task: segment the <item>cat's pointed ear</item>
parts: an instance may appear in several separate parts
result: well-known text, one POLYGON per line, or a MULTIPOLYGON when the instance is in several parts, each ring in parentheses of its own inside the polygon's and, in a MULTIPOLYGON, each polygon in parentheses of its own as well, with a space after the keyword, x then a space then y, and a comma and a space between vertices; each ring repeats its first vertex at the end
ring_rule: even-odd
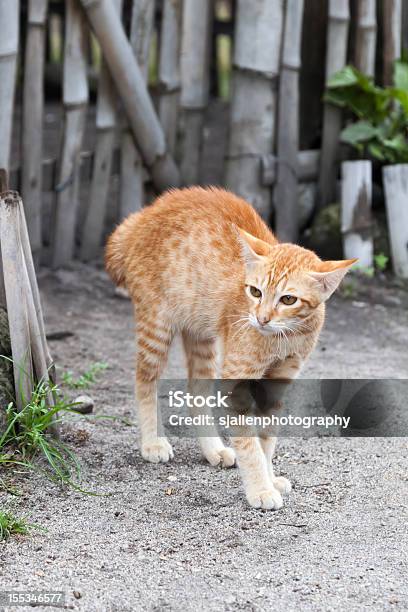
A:
POLYGON ((262 240, 259 239, 237 226, 234 225, 241 248, 241 253, 244 260, 247 265, 253 265, 262 261, 262 258, 268 255, 270 251, 270 245, 262 240))
POLYGON ((321 262, 317 270, 309 273, 309 275, 317 282, 318 288, 322 301, 327 300, 337 288, 344 277, 351 267, 353 265, 359 260, 357 259, 349 259, 351 260, 329 261, 321 262))

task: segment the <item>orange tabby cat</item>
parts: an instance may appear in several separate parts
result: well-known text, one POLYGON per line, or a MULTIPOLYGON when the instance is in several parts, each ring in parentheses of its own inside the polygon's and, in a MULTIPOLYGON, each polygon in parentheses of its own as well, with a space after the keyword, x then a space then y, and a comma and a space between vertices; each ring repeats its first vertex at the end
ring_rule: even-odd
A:
MULTIPOLYGON (((217 340, 222 344, 221 377, 230 379, 251 378, 294 379, 313 349, 324 321, 325 303, 355 260, 322 262, 313 252, 292 244, 280 244, 252 207, 242 199, 222 189, 193 187, 187 189, 170 191, 158 198, 154 204, 127 218, 110 237, 106 252, 106 267, 115 283, 127 289, 134 303, 137 334, 136 396, 138 401, 142 456, 150 462, 167 462, 173 455, 172 448, 165 437, 159 437, 156 406, 156 383, 164 367, 171 342, 175 334, 182 333, 190 379, 208 379, 216 376, 217 340)), ((291 490, 289 480, 275 476, 271 465, 276 437, 234 437, 230 449, 215 434, 200 440, 203 453, 211 465, 233 466, 236 455, 248 501, 252 507, 270 509, 282 507, 282 494, 291 490)))

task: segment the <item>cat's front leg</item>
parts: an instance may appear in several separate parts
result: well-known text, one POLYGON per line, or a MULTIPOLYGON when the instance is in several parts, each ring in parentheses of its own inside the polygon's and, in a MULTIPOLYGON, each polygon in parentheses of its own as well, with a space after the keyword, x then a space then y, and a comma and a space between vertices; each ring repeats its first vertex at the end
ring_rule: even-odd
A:
MULTIPOLYGON (((277 477, 274 472, 272 460, 274 455, 277 439, 277 429, 273 427, 271 431, 264 430, 261 435, 261 443, 266 459, 270 478, 275 487, 283 494, 287 494, 292 490, 292 486, 290 482, 287 478, 281 476, 277 477)), ((292 354, 285 359, 272 363, 264 374, 264 378, 271 380, 278 380, 288 384, 299 375, 304 361, 300 355, 292 354)))
POLYGON ((247 433, 250 437, 236 437, 232 438, 232 444, 237 456, 238 465, 242 479, 247 500, 252 507, 268 510, 273 509, 281 509, 283 502, 281 494, 271 481, 265 454, 264 453, 259 438, 254 435, 248 429, 247 433))
MULTIPOLYGON (((232 428, 231 443, 235 453, 247 500, 252 507, 268 510, 281 508, 283 504, 281 493, 274 485, 271 479, 268 463, 256 430, 245 422, 241 422, 232 428)), ((229 417, 241 417, 252 416, 251 411, 254 401, 250 391, 249 381, 242 381, 244 371, 235 372, 241 380, 241 384, 235 380, 226 380, 223 384, 223 392, 228 390, 230 397, 229 417)))

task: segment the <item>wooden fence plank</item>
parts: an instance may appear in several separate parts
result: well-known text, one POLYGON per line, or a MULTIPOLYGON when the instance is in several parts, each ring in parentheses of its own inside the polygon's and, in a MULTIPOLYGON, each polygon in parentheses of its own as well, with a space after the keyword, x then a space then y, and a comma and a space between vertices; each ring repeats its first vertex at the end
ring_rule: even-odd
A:
MULTIPOLYGON (((117 105, 117 98, 112 79, 106 62, 103 60, 99 77, 96 116, 96 124, 97 134, 91 186, 90 201, 86 214, 82 235, 80 257, 84 262, 97 257, 101 245, 111 180, 112 163, 117 121, 116 109, 117 105)), ((122 0, 115 0, 115 5, 119 15, 122 10, 122 0)))
POLYGON ((9 169, 14 103, 19 37, 19 24, 20 4, 19 0, 0 0, 0 22, 1 26, 0 47, 0 153, 0 168, 9 169))
POLYGON ((78 207, 79 187, 79 159, 85 124, 88 93, 86 54, 86 32, 83 14, 77 0, 67 0, 66 6, 67 10, 64 65, 63 94, 65 110, 64 133, 59 175, 59 183, 56 189, 57 194, 55 228, 53 240, 53 251, 52 264, 54 268, 66 265, 73 259, 75 246, 75 233, 78 207))
POLYGON ((358 258, 361 266, 370 268, 373 264, 373 244, 371 208, 372 204, 372 162, 365 160, 343 162, 342 167, 341 225, 343 240, 344 255, 346 259, 358 258))
POLYGON ((167 151, 164 135, 141 72, 125 34, 120 20, 112 3, 108 0, 80 0, 87 14, 101 47, 127 114, 135 140, 143 157, 144 162, 150 171, 153 183, 159 191, 179 184, 179 173, 174 161, 167 151))
POLYGON ((213 5, 211 0, 202 0, 198 3, 194 0, 184 0, 182 22, 181 78, 181 104, 183 111, 183 136, 181 158, 181 173, 183 185, 190 185, 198 182, 202 145, 202 136, 204 121, 204 111, 208 103, 209 91, 209 66, 211 33, 210 29, 213 5))
MULTIPOLYGON (((323 118, 322 152, 318 190, 318 206, 322 208, 334 200, 336 185, 336 161, 338 150, 342 119, 342 110, 329 104, 325 104, 323 118)), ((329 0, 329 20, 327 42, 326 75, 326 82, 337 71, 344 67, 346 63, 350 14, 348 0, 329 0)))
POLYGON ((21 410, 30 398, 33 380, 32 359, 30 344, 30 337, 27 308, 24 286, 24 281, 22 277, 23 254, 20 239, 19 214, 19 198, 17 193, 9 191, 1 194, 0 201, 0 241, 2 256, 9 326, 12 349, 17 408, 21 410))
POLYGON ((235 35, 234 66, 230 121, 230 133, 225 172, 225 182, 227 186, 251 202, 264 218, 269 218, 271 213, 271 194, 269 189, 260 183, 260 161, 262 156, 271 153, 275 137, 277 106, 277 90, 276 85, 280 67, 280 55, 283 21, 283 2, 279 0, 261 0, 257 2, 257 11, 253 10, 252 4, 243 0, 238 0, 235 35))
POLYGON ((358 69, 369 76, 374 76, 375 72, 376 49, 377 33, 376 0, 358 0, 357 15, 356 41, 355 54, 355 64, 358 69))
POLYGON ((175 151, 178 121, 178 112, 181 82, 180 77, 181 26, 182 8, 182 0, 164 0, 161 30, 161 39, 159 65, 158 73, 159 77, 160 94, 159 103, 159 116, 163 128, 170 153, 174 155, 175 151))
MULTIPOLYGON (((119 215, 122 220, 130 214, 141 209, 145 201, 143 162, 142 157, 135 143, 128 121, 125 119, 121 139, 121 166, 119 215)), ((153 30, 155 4, 154 0, 133 0, 133 7, 131 24, 130 41, 134 55, 141 71, 144 82, 147 83, 149 53, 153 30)))
POLYGON ((277 147, 278 166, 277 171, 277 183, 274 193, 274 199, 276 226, 276 232, 279 239, 284 242, 297 242, 299 229, 298 190, 298 169, 297 160, 299 145, 299 76, 301 64, 301 40, 304 4, 302 0, 287 0, 286 7, 283 50, 279 94, 278 142, 277 147))
POLYGON ((39 257, 42 244, 42 226, 41 222, 42 208, 42 169, 44 94, 43 80, 45 53, 45 29, 48 0, 30 0, 28 6, 28 17, 24 71, 23 100, 22 149, 22 181, 21 190, 24 203, 31 245, 35 258, 39 257))
POLYGON ((393 79, 393 62, 401 57, 402 41, 402 0, 383 0, 383 79, 384 85, 392 85, 393 79))
POLYGON ((408 164, 397 164, 383 167, 383 177, 386 200, 386 207, 393 263, 394 270, 396 275, 402 278, 408 278, 408 164))

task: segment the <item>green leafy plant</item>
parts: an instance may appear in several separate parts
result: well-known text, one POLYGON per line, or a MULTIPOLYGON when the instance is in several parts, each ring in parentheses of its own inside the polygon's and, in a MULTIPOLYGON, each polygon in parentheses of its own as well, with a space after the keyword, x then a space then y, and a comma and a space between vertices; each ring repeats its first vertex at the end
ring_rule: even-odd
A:
POLYGON ((362 155, 368 155, 385 163, 408 163, 408 63, 400 59, 394 63, 394 83, 392 87, 381 88, 375 85, 372 79, 362 73, 352 66, 347 66, 333 75, 329 80, 325 97, 325 101, 351 111, 357 120, 346 127, 341 134, 341 140, 355 148, 362 155))
POLYGON ((384 254, 382 252, 375 255, 374 256, 375 268, 382 272, 386 270, 389 261, 389 257, 384 254))
POLYGON ((16 534, 27 535, 31 526, 26 523, 25 519, 17 517, 10 512, 0 510, 0 541, 6 540, 11 536, 16 534))
POLYGON ((86 389, 97 382, 97 376, 102 372, 108 368, 108 364, 101 362, 97 362, 92 364, 88 370, 83 374, 76 379, 71 371, 65 372, 62 376, 62 380, 65 385, 72 389, 86 389))

